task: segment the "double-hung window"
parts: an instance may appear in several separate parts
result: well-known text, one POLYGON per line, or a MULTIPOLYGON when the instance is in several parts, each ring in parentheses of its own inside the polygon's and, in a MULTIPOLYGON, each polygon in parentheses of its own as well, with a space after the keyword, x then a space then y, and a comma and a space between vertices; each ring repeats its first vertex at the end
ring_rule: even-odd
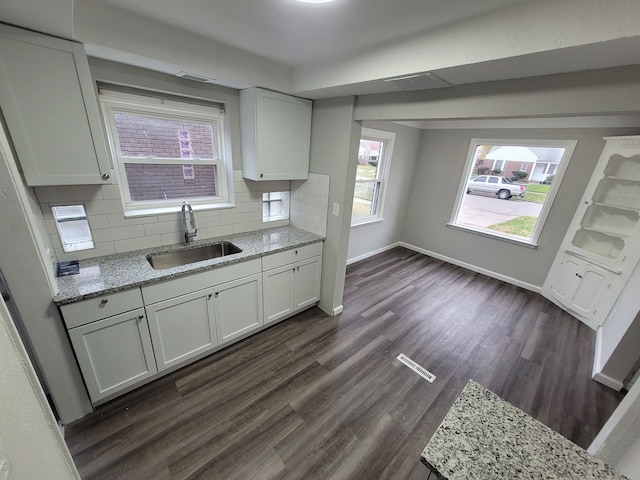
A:
POLYGON ((229 197, 224 153, 223 128, 224 113, 221 107, 188 103, 171 99, 109 91, 102 89, 100 95, 125 212, 129 215, 169 212, 179 209, 183 201, 187 201, 197 208, 229 206, 229 197))
POLYGON ((351 225, 353 226, 368 223, 382 219, 385 189, 392 155, 395 133, 366 128, 362 128, 357 162, 351 225))

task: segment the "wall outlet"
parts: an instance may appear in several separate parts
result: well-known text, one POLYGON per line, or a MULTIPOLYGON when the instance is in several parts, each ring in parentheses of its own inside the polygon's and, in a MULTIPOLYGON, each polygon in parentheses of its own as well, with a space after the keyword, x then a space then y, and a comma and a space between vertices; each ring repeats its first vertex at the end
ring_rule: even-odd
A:
POLYGON ((332 214, 334 216, 339 216, 340 208, 340 204, 336 203, 333 203, 332 214))

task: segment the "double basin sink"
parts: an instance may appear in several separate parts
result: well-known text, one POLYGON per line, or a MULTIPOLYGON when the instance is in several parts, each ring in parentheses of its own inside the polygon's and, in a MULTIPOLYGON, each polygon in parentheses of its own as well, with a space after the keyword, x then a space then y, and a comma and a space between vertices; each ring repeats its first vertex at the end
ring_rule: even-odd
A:
POLYGON ((187 249, 173 252, 151 255, 146 257, 154 270, 162 270, 206 260, 217 258, 242 252, 242 250, 231 242, 225 241, 192 249, 187 249))

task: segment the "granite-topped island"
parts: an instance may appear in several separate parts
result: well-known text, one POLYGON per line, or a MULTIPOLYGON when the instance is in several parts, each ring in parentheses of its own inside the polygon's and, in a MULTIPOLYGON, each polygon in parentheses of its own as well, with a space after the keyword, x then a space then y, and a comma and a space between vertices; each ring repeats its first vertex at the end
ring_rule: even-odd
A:
POLYGON ((575 444, 471 379, 465 387, 422 452, 421 461, 431 470, 433 478, 449 480, 499 480, 530 479, 623 480, 627 478, 575 444))

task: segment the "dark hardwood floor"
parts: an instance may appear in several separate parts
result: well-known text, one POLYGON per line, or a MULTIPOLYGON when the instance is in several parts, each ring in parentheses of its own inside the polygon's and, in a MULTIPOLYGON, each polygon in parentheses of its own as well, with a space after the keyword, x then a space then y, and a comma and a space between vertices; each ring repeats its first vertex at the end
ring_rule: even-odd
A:
POLYGON ((83 479, 121 478, 134 479, 426 479, 428 470, 419 462, 419 454, 470 377, 581 446, 587 447, 623 396, 591 380, 595 332, 536 294, 399 247, 348 267, 343 314, 331 318, 316 307, 111 402, 66 428, 66 440, 83 479), (432 385, 395 359, 402 352, 438 376, 432 385))

